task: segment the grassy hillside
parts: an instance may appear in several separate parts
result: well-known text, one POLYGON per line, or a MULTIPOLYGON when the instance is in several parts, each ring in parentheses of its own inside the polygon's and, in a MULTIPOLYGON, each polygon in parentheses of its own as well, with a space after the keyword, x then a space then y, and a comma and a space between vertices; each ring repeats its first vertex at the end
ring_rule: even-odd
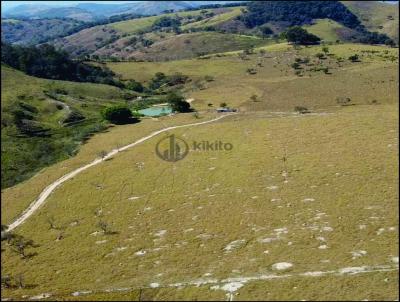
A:
POLYGON ((396 74, 398 49, 384 47, 355 44, 341 44, 329 46, 329 55, 324 59, 318 59, 315 55, 322 52, 322 46, 308 47, 296 50, 284 44, 261 47, 266 51, 265 55, 259 53, 259 48, 254 55, 248 55, 245 60, 239 58, 237 53, 222 54, 205 59, 185 60, 166 62, 143 62, 111 63, 107 64, 112 70, 126 79, 135 79, 141 81, 149 81, 157 71, 169 74, 180 72, 191 77, 194 81, 186 86, 186 96, 195 99, 194 106, 199 109, 210 109, 217 107, 220 103, 225 102, 232 106, 251 111, 256 110, 292 110, 296 106, 304 106, 315 109, 337 106, 337 97, 350 97, 353 104, 369 104, 376 99, 380 103, 394 102, 397 96, 398 77, 396 74), (297 58, 310 60, 308 64, 300 64, 299 69, 295 69, 291 66, 297 58), (361 62, 351 62, 348 57, 358 53, 361 62), (215 79, 210 82, 205 80, 206 75, 215 79), (249 74, 247 69, 254 69, 255 74, 249 74), (249 98, 253 95, 257 96, 256 102, 249 98), (213 103, 213 108, 207 105, 213 103))
POLYGON ((399 10, 398 3, 393 5, 393 4, 384 3, 380 1, 343 1, 343 4, 347 6, 354 14, 358 16, 361 21, 369 30, 374 31, 385 33, 394 40, 398 43, 399 41, 399 37, 398 33, 399 29, 399 10))
POLYGON ((86 29, 85 29, 74 34, 60 39, 55 40, 53 44, 57 47, 61 48, 69 53, 74 56, 86 55, 91 53, 107 44, 111 43, 116 40, 120 37, 119 33, 116 30, 105 25, 100 25, 86 29))
POLYGON ((316 19, 314 24, 310 26, 304 26, 305 29, 309 32, 319 37, 326 42, 336 42, 337 40, 341 40, 340 35, 340 30, 342 30, 346 27, 332 20, 328 19, 318 19, 317 21, 316 19))
MULTIPOLYGON (((47 203, 19 229, 18 233, 34 240, 39 246, 29 250, 38 254, 25 261, 5 247, 2 259, 3 274, 23 274, 25 282, 32 288, 4 290, 4 297, 19 297, 50 293, 54 298, 69 297, 75 292, 94 291, 97 297, 109 295, 105 291, 121 291, 116 297, 135 297, 143 287, 142 298, 173 298, 223 299, 228 294, 222 285, 234 282, 239 288, 237 297, 253 299, 267 296, 266 287, 272 297, 280 297, 312 299, 317 291, 319 298, 396 299, 397 281, 390 269, 396 269, 394 258, 397 254, 397 192, 394 188, 398 180, 396 136, 398 117, 397 105, 351 106, 323 115, 273 117, 270 113, 240 114, 217 123, 172 132, 190 142, 197 140, 232 142, 234 149, 230 152, 191 152, 185 159, 174 164, 161 161, 153 153, 159 137, 124 152, 69 181, 51 195, 47 203), (373 268, 383 264, 390 271, 368 273, 369 278, 347 275, 355 267, 373 268), (104 235, 97 226, 99 221, 108 222, 114 235, 104 235), (294 265, 287 271, 275 271, 272 264, 286 262, 294 265), (321 277, 307 277, 307 272, 334 272, 321 277), (55 223, 61 230, 49 229, 48 217, 55 217, 55 223), (261 276, 279 276, 283 278, 269 280, 261 276), (330 286, 321 291, 320 282, 330 286), (63 235, 62 240, 55 240, 61 231, 63 235), (367 251, 360 256, 355 256, 359 250, 367 251), (292 290, 282 294, 282 287, 292 290)), ((100 143, 110 137, 106 134, 98 137, 100 143)))
MULTIPOLYGON (((164 31, 156 30, 151 30, 154 23, 164 17, 177 17, 181 19, 182 26, 180 27, 183 29, 190 24, 198 22, 198 19, 204 22, 209 20, 215 24, 231 18, 233 10, 237 14, 237 8, 220 8, 218 9, 213 9, 189 11, 166 14, 111 23, 106 25, 95 26, 78 32, 72 35, 59 39, 54 42, 56 46, 64 49, 75 56, 92 54, 110 57, 110 56, 126 58, 130 56, 137 48, 136 42, 130 42, 133 38, 137 39, 143 36, 154 43, 176 35, 164 31), (158 33, 157 38, 153 36, 158 33)), ((147 50, 147 46, 142 46, 143 50, 147 50)))
POLYGON ((203 20, 187 24, 187 25, 182 26, 182 29, 202 29, 209 26, 217 26, 223 23, 233 19, 242 14, 242 9, 245 7, 235 7, 237 8, 228 9, 225 13, 219 14, 216 15, 210 18, 207 18, 203 20))
POLYGON ((105 129, 105 125, 101 122, 99 111, 106 105, 114 103, 121 103, 123 98, 123 92, 117 88, 105 85, 46 80, 28 76, 18 71, 2 66, 1 70, 2 82, 2 99, 1 103, 2 119, 2 187, 12 185, 30 177, 40 169, 75 154, 81 142, 93 133, 105 129), (23 128, 17 127, 16 119, 23 115, 23 128))
POLYGON ((128 58, 140 60, 161 61, 177 60, 196 57, 207 54, 235 50, 240 50, 261 45, 270 44, 271 40, 265 40, 253 36, 249 36, 232 34, 225 34, 214 32, 200 32, 202 33, 182 34, 157 42, 144 50, 137 51, 130 53, 128 58))
MULTIPOLYGON (((131 34, 135 34, 141 31, 145 31, 149 30, 155 21, 163 17, 168 16, 176 16, 183 17, 192 16, 196 16, 200 15, 202 10, 195 10, 197 11, 192 11, 172 13, 165 14, 138 19, 123 21, 114 23, 110 25, 115 29, 124 33, 131 34)), ((211 12, 214 10, 204 10, 205 13, 211 12)))

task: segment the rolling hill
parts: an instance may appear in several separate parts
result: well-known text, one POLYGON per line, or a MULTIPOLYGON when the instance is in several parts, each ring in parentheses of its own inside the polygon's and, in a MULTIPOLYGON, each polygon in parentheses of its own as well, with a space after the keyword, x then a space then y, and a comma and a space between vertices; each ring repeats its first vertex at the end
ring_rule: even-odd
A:
MULTIPOLYGON (((134 59, 143 60, 167 60, 194 57, 200 54, 209 54, 236 50, 238 44, 232 40, 232 35, 226 33, 254 36, 254 40, 262 36, 260 29, 264 26, 269 26, 275 38, 294 22, 301 24, 304 28, 320 37, 326 42, 334 43, 337 41, 350 42, 381 43, 386 42, 387 36, 381 36, 373 34, 367 30, 376 30, 382 33, 387 33, 396 39, 393 29, 399 16, 395 12, 395 6, 383 3, 364 5, 355 5, 350 2, 344 6, 339 2, 331 3, 328 11, 323 11, 324 4, 317 1, 320 8, 304 20, 290 21, 297 16, 290 6, 285 6, 285 10, 292 10, 293 18, 289 16, 274 17, 267 15, 255 18, 242 7, 225 7, 202 10, 191 10, 182 12, 166 14, 111 23, 86 29, 70 36, 55 41, 55 45, 68 51, 77 56, 85 55, 118 60, 134 59), (375 7, 378 8, 377 20, 369 22, 382 23, 380 19, 390 16, 394 20, 386 20, 382 28, 378 29, 365 23, 366 18, 361 14, 368 15, 368 11, 373 11, 375 7), (216 43, 198 44, 195 37, 207 37, 216 36, 226 34, 226 43, 216 43), (176 19, 180 24, 176 27, 155 27, 158 21, 169 19, 176 19), (246 20, 252 20, 252 18, 259 23, 246 26, 246 20), (340 15, 335 15, 336 7, 340 7, 340 15), (181 47, 183 51, 175 51, 181 47), (218 32, 211 35, 210 31, 218 32)), ((301 12, 302 6, 296 4, 299 10, 301 12)), ((259 12, 258 8, 261 4, 254 8, 259 12)))
POLYGON ((361 21, 369 30, 384 33, 393 39, 398 43, 399 41, 399 11, 398 2, 395 4, 391 4, 385 3, 381 1, 344 1, 343 3, 356 15, 360 18, 361 21))
POLYGON ((29 76, 3 65, 1 69, 2 87, 2 98, 1 102, 2 124, 2 187, 9 187, 32 176, 44 167, 74 155, 79 148, 79 144, 96 132, 106 129, 106 125, 103 121, 99 113, 101 109, 110 104, 123 104, 124 92, 116 87, 97 84, 47 80, 29 76), (16 121, 22 116, 22 124, 16 121))

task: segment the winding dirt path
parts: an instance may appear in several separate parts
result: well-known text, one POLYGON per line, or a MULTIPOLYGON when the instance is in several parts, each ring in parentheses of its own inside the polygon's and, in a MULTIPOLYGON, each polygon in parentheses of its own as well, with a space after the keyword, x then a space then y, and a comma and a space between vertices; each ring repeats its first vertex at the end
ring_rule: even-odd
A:
POLYGON ((201 125, 214 122, 234 114, 225 114, 213 119, 201 122, 169 127, 156 131, 132 143, 122 147, 118 149, 114 149, 101 159, 101 158, 96 159, 90 163, 72 171, 66 174, 52 183, 43 190, 40 194, 38 198, 31 203, 27 209, 13 222, 8 226, 8 231, 12 231, 23 223, 34 213, 38 210, 41 205, 43 205, 46 200, 54 190, 66 181, 72 178, 82 172, 94 166, 99 164, 103 161, 110 158, 118 153, 118 152, 126 150, 135 146, 161 133, 171 130, 179 128, 201 125))

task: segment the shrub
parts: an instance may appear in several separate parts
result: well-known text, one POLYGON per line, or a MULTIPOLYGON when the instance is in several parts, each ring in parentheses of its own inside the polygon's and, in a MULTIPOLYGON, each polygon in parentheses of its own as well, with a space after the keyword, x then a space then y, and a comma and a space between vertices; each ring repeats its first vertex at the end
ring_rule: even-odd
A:
POLYGON ((100 151, 99 151, 97 155, 102 159, 104 159, 104 157, 108 154, 107 151, 103 150, 102 150, 100 151))
POLYGON ((322 49, 322 50, 325 54, 329 53, 329 48, 327 46, 323 46, 322 49))
POLYGON ((337 97, 336 100, 337 104, 338 104, 342 106, 348 105, 351 101, 351 99, 347 97, 337 97))
POLYGON ((63 123, 70 123, 80 121, 86 118, 85 117, 85 116, 79 112, 75 110, 72 110, 68 115, 63 121, 63 123))
POLYGON ((358 54, 356 54, 349 56, 349 58, 348 59, 352 62, 359 62, 359 58, 358 54))
POLYGON ((123 124, 127 123, 132 122, 134 121, 132 113, 130 109, 125 106, 118 105, 120 106, 114 106, 108 107, 102 110, 102 114, 103 118, 115 124, 123 124))
POLYGON ((300 64, 297 62, 295 62, 291 64, 291 67, 294 69, 299 69, 300 68, 300 64))
POLYGON ((309 112, 308 108, 301 106, 296 106, 294 109, 295 111, 300 113, 301 114, 309 113, 310 111, 309 112))
POLYGON ((250 98, 253 102, 257 102, 258 100, 258 96, 254 94, 254 96, 253 94, 250 98))
POLYGON ((214 77, 212 76, 207 75, 204 77, 205 81, 210 82, 214 81, 214 77))

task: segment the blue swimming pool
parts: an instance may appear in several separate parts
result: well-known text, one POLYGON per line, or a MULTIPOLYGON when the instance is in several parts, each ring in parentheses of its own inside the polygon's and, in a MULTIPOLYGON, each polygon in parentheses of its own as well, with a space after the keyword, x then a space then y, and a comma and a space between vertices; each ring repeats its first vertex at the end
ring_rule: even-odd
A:
POLYGON ((140 110, 138 112, 146 116, 150 116, 152 117, 169 114, 173 112, 171 107, 167 106, 155 106, 153 107, 152 107, 140 110))

